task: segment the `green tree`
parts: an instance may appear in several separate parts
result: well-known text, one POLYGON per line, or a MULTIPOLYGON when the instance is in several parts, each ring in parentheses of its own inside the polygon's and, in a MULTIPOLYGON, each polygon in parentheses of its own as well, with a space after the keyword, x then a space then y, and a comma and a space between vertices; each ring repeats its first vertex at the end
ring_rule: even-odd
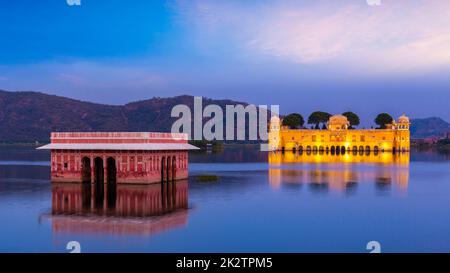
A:
POLYGON ((326 124, 329 120, 332 115, 331 114, 326 112, 322 112, 322 118, 321 122, 324 124, 326 124))
POLYGON ((375 123, 380 126, 378 127, 381 129, 385 129, 387 124, 388 124, 392 123, 393 119, 392 116, 386 113, 380 113, 375 119, 375 123))
POLYGON ((326 124, 331 116, 329 113, 320 111, 315 111, 317 112, 313 112, 308 118, 308 124, 312 124, 315 125, 315 128, 319 128, 319 124, 322 123, 322 124, 326 124))
POLYGON ((347 117, 348 120, 350 124, 350 128, 353 129, 354 126, 358 126, 360 123, 360 119, 358 115, 353 112, 349 111, 342 114, 343 116, 347 117))
POLYGON ((292 113, 283 118, 282 125, 284 126, 288 126, 291 128, 296 128, 301 127, 303 126, 305 122, 303 116, 297 113, 292 113))

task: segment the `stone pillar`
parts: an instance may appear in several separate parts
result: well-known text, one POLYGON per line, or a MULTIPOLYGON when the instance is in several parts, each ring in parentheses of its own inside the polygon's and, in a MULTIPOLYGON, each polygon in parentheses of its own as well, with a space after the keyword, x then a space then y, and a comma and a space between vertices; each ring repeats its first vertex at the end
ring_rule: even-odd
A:
POLYGON ((172 171, 171 173, 172 165, 172 160, 170 155, 169 154, 166 160, 167 162, 167 182, 170 182, 172 179, 172 171))
POLYGON ((91 184, 94 184, 95 182, 95 166, 94 157, 92 153, 90 156, 91 175, 91 184))
POLYGON ((161 157, 160 164, 161 171, 162 177, 161 177, 164 184, 166 180, 166 159, 165 157, 161 157))
POLYGON ((91 184, 90 188, 91 194, 90 206, 91 212, 94 211, 95 207, 95 202, 94 204, 95 200, 94 202, 95 198, 95 193, 94 186, 91 184))
POLYGON ((103 183, 106 184, 108 180, 108 170, 106 157, 107 156, 103 155, 103 175, 104 173, 103 178, 103 183))
POLYGON ((172 159, 173 165, 173 172, 172 170, 173 180, 176 181, 177 179, 177 175, 178 163, 177 159, 178 155, 178 153, 174 155, 172 159))

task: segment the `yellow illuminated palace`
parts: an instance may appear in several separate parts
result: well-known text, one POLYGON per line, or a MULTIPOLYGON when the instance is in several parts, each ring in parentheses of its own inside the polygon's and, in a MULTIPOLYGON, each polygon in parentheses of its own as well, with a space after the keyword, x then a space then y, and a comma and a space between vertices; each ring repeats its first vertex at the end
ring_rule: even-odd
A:
POLYGON ((286 126, 282 126, 282 120, 276 116, 271 118, 269 134, 269 146, 272 150, 287 151, 312 152, 343 153, 351 151, 356 152, 382 152, 386 151, 399 152, 408 152, 410 149, 410 122, 408 117, 403 115, 390 124, 386 125, 386 129, 349 129, 350 124, 347 118, 342 115, 331 116, 327 124, 327 129, 320 130, 316 129, 291 129, 286 126))

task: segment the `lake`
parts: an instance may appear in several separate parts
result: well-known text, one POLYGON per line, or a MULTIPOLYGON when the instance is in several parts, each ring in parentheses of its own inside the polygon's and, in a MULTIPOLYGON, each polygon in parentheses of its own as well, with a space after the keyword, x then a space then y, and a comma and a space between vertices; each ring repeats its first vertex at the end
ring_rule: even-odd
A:
POLYGON ((170 188, 161 188, 159 184, 147 186, 117 186, 113 196, 107 193, 100 196, 88 186, 51 184, 50 179, 49 152, 23 146, 0 146, 0 252, 70 252, 65 247, 70 240, 80 242, 82 252, 363 252, 369 252, 365 247, 370 240, 380 242, 382 252, 450 252, 450 158, 448 154, 431 151, 393 155, 389 153, 369 154, 303 154, 258 152, 258 146, 225 146, 222 151, 190 153, 189 181, 180 181, 170 188), (218 181, 201 181, 197 178, 203 175, 218 176, 218 181))

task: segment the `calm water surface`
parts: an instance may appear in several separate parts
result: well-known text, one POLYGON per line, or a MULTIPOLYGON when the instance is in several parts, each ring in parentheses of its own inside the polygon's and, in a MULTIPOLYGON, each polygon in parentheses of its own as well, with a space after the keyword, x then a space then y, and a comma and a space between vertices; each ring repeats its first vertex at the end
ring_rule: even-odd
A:
POLYGON ((227 147, 219 153, 196 153, 190 155, 190 181, 181 181, 169 189, 161 189, 160 185, 146 186, 117 186, 113 198, 100 199, 92 189, 74 185, 51 185, 49 177, 49 153, 28 147, 2 146, 0 150, 0 252, 68 252, 65 245, 70 241, 80 241, 83 252, 367 252, 366 243, 373 240, 380 241, 383 252, 450 252, 450 156, 435 152, 415 152, 408 156, 394 156, 387 154, 370 155, 270 154, 258 152, 257 147, 227 147), (197 182, 196 176, 205 174, 220 176, 217 182, 197 182))

